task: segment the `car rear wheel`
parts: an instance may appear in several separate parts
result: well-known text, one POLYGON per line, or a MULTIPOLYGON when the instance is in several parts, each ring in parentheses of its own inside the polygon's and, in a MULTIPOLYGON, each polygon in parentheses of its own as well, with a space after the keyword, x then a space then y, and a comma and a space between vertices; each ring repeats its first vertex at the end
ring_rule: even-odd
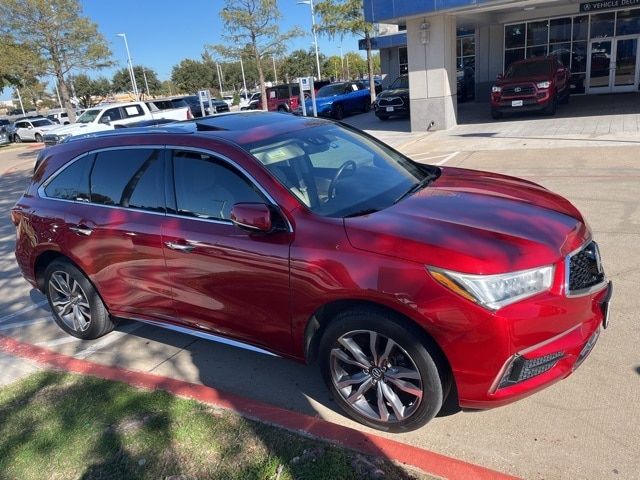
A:
POLYGON ((349 416, 370 427, 389 432, 402 432, 417 429, 432 419, 441 408, 445 394, 442 379, 446 378, 437 365, 425 342, 420 341, 422 335, 398 321, 394 316, 386 312, 366 309, 344 311, 338 315, 325 331, 320 344, 320 358, 323 377, 336 402, 349 416))
POLYGON ((35 142, 40 143, 44 142, 43 141, 43 139, 42 135, 37 133, 36 135, 35 133, 35 142))
POLYGON ((342 104, 338 104, 333 106, 333 118, 337 120, 342 120, 344 117, 344 110, 342 104))
POLYGON ((109 314, 102 300, 93 286, 82 272, 67 260, 55 260, 47 268, 45 272, 45 293, 57 324, 67 333, 80 339, 94 339, 100 337, 113 330, 116 324, 109 314))

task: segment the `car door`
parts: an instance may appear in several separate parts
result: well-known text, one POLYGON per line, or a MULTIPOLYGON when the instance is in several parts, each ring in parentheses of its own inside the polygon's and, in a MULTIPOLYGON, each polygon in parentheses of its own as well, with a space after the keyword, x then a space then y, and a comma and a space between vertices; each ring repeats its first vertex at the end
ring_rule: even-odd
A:
POLYGON ((234 226, 230 219, 230 211, 235 203, 272 203, 248 175, 228 161, 214 154, 184 149, 167 149, 172 162, 170 170, 174 196, 168 203, 173 210, 163 229, 166 263, 171 279, 177 314, 182 322, 191 327, 232 337, 279 351, 290 349, 291 332, 290 319, 289 252, 291 235, 287 229, 266 234, 251 233, 234 226))
POLYGON ((163 254, 161 227, 165 219, 165 202, 164 195, 165 173, 163 149, 150 147, 115 147, 84 156, 76 168, 83 170, 77 174, 84 182, 81 193, 72 194, 72 199, 65 211, 66 249, 94 283, 112 314, 149 319, 175 320, 175 312, 163 254))
POLYGON ((36 140, 33 132, 33 128, 30 121, 22 121, 17 123, 16 124, 16 130, 15 134, 19 136, 22 141, 29 140, 36 140))

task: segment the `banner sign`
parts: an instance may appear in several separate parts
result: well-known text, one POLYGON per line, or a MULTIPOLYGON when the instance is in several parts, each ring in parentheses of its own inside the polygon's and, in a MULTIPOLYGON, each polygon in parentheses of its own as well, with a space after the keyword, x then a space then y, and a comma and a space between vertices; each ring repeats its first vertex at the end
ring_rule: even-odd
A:
POLYGON ((627 8, 636 6, 640 6, 640 0, 603 0, 601 1, 589 2, 580 4, 580 12, 585 13, 601 11, 606 10, 610 10, 622 8, 627 8))

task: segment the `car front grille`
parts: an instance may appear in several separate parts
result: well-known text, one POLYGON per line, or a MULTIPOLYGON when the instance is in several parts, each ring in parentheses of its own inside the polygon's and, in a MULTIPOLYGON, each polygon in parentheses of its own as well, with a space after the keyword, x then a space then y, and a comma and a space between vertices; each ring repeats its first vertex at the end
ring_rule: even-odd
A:
POLYGON ((569 257, 568 264, 568 269, 567 292, 572 295, 582 290, 588 289, 603 282, 605 278, 604 272, 601 263, 600 253, 596 242, 591 242, 581 250, 569 257))
POLYGON ((515 86, 502 87, 502 97, 518 97, 528 95, 533 95, 535 92, 535 88, 531 85, 519 85, 515 86))
POLYGON ((404 105, 404 104, 403 100, 399 97, 383 97, 385 98, 380 98, 378 101, 378 105, 382 107, 391 106, 400 106, 404 105))
POLYGON ((43 136, 44 145, 45 144, 46 146, 50 146, 58 144, 60 140, 58 136, 58 135, 51 134, 47 134, 43 136))

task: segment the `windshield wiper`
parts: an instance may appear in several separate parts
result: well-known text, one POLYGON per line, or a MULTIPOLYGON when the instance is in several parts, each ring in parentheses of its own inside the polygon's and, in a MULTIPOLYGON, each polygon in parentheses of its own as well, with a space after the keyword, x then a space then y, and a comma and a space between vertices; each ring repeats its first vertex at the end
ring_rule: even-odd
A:
POLYGON ((380 209, 371 208, 367 208, 349 214, 344 216, 343 218, 348 218, 362 216, 378 212, 379 210, 380 209))
POLYGON ((439 176, 435 173, 425 174, 425 177, 396 199, 392 204, 396 204, 402 200, 425 187, 432 181, 436 179, 439 176))

